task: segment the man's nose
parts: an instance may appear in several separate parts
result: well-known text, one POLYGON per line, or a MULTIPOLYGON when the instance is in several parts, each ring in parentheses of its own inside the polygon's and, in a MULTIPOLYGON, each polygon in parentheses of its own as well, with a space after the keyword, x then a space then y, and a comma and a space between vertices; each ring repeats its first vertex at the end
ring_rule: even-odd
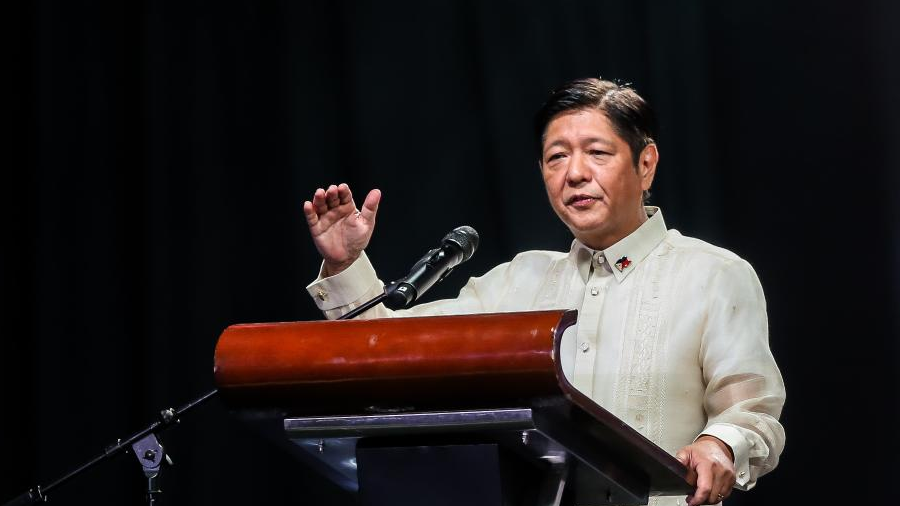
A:
POLYGON ((591 177, 591 173, 589 168, 586 164, 586 159, 580 152, 576 152, 571 155, 567 172, 567 181, 571 184, 577 186, 584 182, 589 181, 591 177))

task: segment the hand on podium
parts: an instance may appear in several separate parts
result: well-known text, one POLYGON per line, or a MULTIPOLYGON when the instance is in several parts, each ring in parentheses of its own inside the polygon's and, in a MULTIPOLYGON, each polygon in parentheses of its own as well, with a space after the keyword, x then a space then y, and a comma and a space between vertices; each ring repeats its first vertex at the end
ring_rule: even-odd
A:
POLYGON ((323 275, 330 276, 340 273, 354 262, 369 243, 374 229, 376 215, 381 196, 380 190, 374 189, 369 192, 361 209, 357 209, 347 184, 330 185, 327 190, 320 188, 315 191, 312 201, 305 201, 303 205, 304 212, 314 244, 324 260, 323 275))
POLYGON ((736 480, 732 454, 730 447, 720 440, 711 436, 703 435, 690 445, 686 446, 677 452, 676 458, 688 468, 687 481, 696 487, 694 494, 687 497, 688 506, 697 506, 703 504, 716 504, 729 496, 736 480))

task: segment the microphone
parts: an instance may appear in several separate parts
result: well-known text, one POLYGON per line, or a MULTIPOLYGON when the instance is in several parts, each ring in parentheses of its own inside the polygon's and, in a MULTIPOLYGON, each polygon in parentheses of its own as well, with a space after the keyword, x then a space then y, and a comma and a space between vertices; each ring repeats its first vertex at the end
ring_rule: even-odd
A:
POLYGON ((454 229, 443 238, 440 248, 432 249, 415 264, 407 276, 399 280, 393 282, 385 288, 386 297, 382 303, 390 309, 402 309, 408 307, 431 287, 442 280, 458 265, 468 260, 474 253, 479 243, 479 236, 473 228, 468 226, 461 226, 454 229))

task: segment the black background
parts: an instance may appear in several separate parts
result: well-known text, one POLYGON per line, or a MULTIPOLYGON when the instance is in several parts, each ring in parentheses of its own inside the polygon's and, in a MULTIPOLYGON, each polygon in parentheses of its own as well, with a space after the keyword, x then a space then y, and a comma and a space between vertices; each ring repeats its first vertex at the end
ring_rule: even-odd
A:
MULTIPOLYGON (((889 502, 896 469, 900 258, 897 143, 900 132, 899 8, 893 2, 601 2, 471 1, 433 2, 228 1, 16 2, 4 8, 6 109, 11 126, 2 174, 2 329, 0 333, 0 501, 49 481, 149 422, 160 408, 183 403, 212 388, 212 354, 218 335, 229 323, 320 318, 304 287, 317 274, 317 259, 300 208, 318 186, 347 181, 360 198, 373 186, 384 191, 377 232, 368 250, 383 279, 394 279, 455 225, 472 224, 483 236, 479 254, 427 297, 453 296, 466 279, 528 248, 565 250, 571 238, 549 209, 532 153, 531 116, 551 88, 570 78, 599 75, 633 82, 661 117, 661 162, 651 202, 663 207, 669 226, 730 249, 752 262, 767 293, 773 350, 789 391, 783 417, 788 439, 780 467, 730 504, 889 502)), ((163 504, 344 504, 351 500, 242 426, 215 400, 163 437, 177 464, 165 475, 163 504)), ((140 504, 143 488, 139 466, 127 456, 108 463, 53 493, 53 504, 140 504)))

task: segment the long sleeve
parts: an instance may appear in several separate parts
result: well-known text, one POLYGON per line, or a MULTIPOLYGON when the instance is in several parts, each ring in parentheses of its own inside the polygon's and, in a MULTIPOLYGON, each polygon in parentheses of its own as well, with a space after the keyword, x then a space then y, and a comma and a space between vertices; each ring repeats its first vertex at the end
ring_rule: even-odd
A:
MULTIPOLYGON (((364 251, 359 258, 349 267, 337 275, 325 277, 320 276, 306 288, 309 293, 328 319, 335 319, 382 293, 385 288, 364 251)), ((405 310, 393 311, 380 304, 359 315, 364 318, 384 318, 396 316, 408 316, 479 313, 491 311, 492 300, 497 300, 505 285, 504 280, 509 263, 505 263, 496 267, 481 277, 470 278, 457 298, 436 301, 415 306, 405 310)))
POLYGON ((734 452, 737 487, 746 490, 754 486, 758 477, 771 470, 776 466, 785 441, 784 429, 778 421, 785 398, 785 391, 783 381, 768 344, 768 328, 764 296, 758 278, 749 264, 742 260, 731 260, 723 263, 718 271, 714 273, 709 286, 707 321, 702 339, 700 358, 705 382, 704 407, 709 421, 702 433, 716 437, 728 444, 734 452))

